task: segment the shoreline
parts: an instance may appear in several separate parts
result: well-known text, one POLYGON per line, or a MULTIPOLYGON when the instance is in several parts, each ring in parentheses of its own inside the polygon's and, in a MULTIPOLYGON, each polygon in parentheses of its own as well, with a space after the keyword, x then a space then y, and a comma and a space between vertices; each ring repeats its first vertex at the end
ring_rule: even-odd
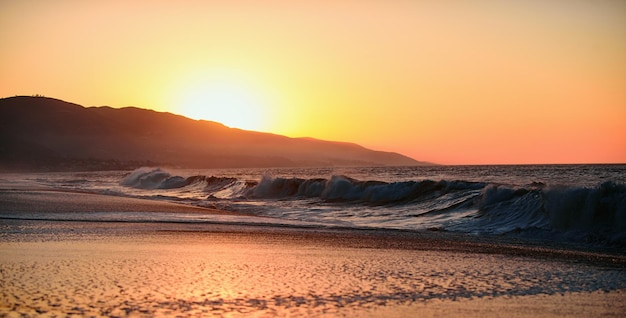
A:
POLYGON ((135 316, 144 317, 164 315, 193 316, 315 316, 395 317, 455 315, 482 317, 515 316, 519 317, 584 316, 621 316, 626 308, 626 275, 623 268, 585 262, 503 254, 486 254, 468 250, 407 249, 381 246, 342 235, 300 236, 289 233, 251 233, 228 227, 219 231, 139 231, 118 235, 78 232, 63 234, 41 241, 0 242, 0 283, 5 286, 0 294, 0 315, 26 314, 30 315, 135 316))
POLYGON ((112 211, 121 212, 191 212, 221 215, 247 215, 245 214, 170 202, 114 195, 102 194, 84 191, 48 188, 32 189, 0 189, 0 212, 10 212, 15 213, 26 212, 30 213, 37 212, 43 213, 66 212, 108 212, 112 211))
MULTIPOLYGON (((579 248, 569 245, 542 241, 499 236, 477 236, 468 234, 436 231, 415 231, 396 229, 358 228, 347 228, 342 226, 301 222, 291 222, 279 219, 158 200, 92 193, 85 191, 69 191, 62 189, 0 189, 0 222, 6 223, 37 222, 68 222, 83 223, 82 230, 89 234, 90 223, 100 224, 96 228, 106 228, 114 233, 116 229, 125 228, 131 231, 234 233, 240 236, 272 235, 277 238, 297 236, 304 240, 323 242, 333 247, 388 248, 397 249, 458 251, 491 254, 499 254, 515 256, 541 257, 601 264, 626 268, 626 251, 619 248, 605 248, 598 250, 589 250, 585 247, 579 248), (200 223, 177 221, 166 221, 120 220, 68 219, 68 214, 77 213, 96 213, 113 211, 121 213, 127 212, 154 213, 194 213, 208 216, 200 223)), ((41 236, 41 233, 32 233, 33 237, 41 236)), ((26 233, 22 233, 22 241, 27 237, 26 233)), ((60 225, 59 230, 66 228, 60 225)))
POLYGON ((143 317, 164 315, 193 316, 346 316, 369 317, 441 316, 494 317, 505 315, 521 317, 552 316, 621 316, 626 310, 626 255, 544 246, 448 233, 285 225, 270 222, 264 218, 159 201, 81 193, 40 190, 0 190, 0 268, 0 316, 25 315, 139 316, 143 317), (207 214, 207 222, 197 223, 46 220, 41 216, 95 214, 109 211, 150 213, 154 212, 207 214))

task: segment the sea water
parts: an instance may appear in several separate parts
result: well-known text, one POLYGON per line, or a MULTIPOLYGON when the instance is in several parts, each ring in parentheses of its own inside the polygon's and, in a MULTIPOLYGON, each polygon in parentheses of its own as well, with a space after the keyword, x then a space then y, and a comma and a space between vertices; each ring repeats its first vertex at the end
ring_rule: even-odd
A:
MULTIPOLYGON (((41 187, 168 201, 273 218, 291 226, 298 225, 329 227, 391 229, 464 233, 472 235, 501 236, 613 246, 626 246, 626 165, 509 165, 505 166, 428 166, 406 167, 350 167, 198 170, 145 167, 130 171, 112 171, 12 174, 0 175, 2 187, 36 188, 41 187)), ((71 218, 96 218, 113 221, 211 222, 210 218, 195 214, 145 213, 111 213, 106 215, 86 213, 80 216, 73 214, 71 218)))

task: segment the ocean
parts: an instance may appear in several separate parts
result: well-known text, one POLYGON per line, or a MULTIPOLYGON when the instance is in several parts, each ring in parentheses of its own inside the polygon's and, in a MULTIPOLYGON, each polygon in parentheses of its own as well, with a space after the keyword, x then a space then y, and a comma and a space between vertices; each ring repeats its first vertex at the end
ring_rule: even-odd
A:
MULTIPOLYGON (((167 201, 242 213, 266 218, 215 218, 199 214, 144 212, 122 213, 44 213, 28 217, 38 219, 127 222, 163 222, 192 223, 225 222, 245 223, 266 222, 279 225, 329 228, 386 229, 459 233, 477 236, 510 238, 549 242, 583 244, 593 247, 626 247, 626 165, 496 165, 488 166, 351 167, 199 170, 145 167, 130 171, 113 171, 0 174, 0 184, 5 188, 37 189, 47 188, 167 201)), ((0 218, 14 218, 14 215, 0 215, 0 218)))

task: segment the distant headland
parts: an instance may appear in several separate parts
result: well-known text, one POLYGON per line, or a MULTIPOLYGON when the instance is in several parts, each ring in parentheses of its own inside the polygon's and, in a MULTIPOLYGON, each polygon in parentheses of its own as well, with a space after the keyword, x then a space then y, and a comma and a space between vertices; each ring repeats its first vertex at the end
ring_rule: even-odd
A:
POLYGON ((406 166, 427 164, 397 153, 371 150, 352 143, 326 141, 310 138, 291 138, 279 135, 230 128, 216 122, 191 119, 178 115, 133 107, 118 108, 106 107, 86 107, 56 99, 40 96, 17 96, 0 99, 0 171, 58 171, 131 169, 141 166, 166 166, 184 168, 243 168, 325 166, 406 166))

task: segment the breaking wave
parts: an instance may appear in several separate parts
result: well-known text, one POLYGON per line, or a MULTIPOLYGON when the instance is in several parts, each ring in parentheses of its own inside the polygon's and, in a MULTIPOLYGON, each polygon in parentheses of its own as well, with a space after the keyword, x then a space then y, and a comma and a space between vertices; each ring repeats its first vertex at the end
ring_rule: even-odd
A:
POLYGON ((139 168, 122 179, 121 184, 127 187, 149 190, 178 190, 191 187, 200 188, 204 200, 220 199, 227 203, 237 201, 232 210, 246 210, 246 202, 255 207, 253 211, 257 214, 306 221, 328 220, 346 222, 356 227, 368 226, 417 230, 428 229, 479 234, 506 234, 550 236, 568 240, 598 241, 626 245, 626 185, 621 183, 605 182, 594 187, 560 186, 555 187, 536 182, 523 186, 515 186, 458 180, 385 182, 373 180, 363 181, 340 175, 334 175, 329 178, 284 178, 265 175, 258 181, 241 180, 236 178, 197 176, 188 177, 176 176, 157 168, 139 168))
POLYGON ((486 184, 474 182, 452 181, 410 181, 389 183, 380 181, 360 181, 344 176, 333 176, 329 179, 322 179, 275 178, 264 176, 251 193, 251 197, 264 198, 313 197, 318 197, 328 202, 350 202, 374 205, 407 204, 414 201, 425 200, 451 192, 458 191, 471 191, 483 188, 486 184))
POLYGON ((626 185, 609 182, 605 182, 593 188, 579 187, 568 187, 510 188, 499 185, 487 185, 475 199, 476 215, 472 221, 456 225, 451 230, 463 230, 469 232, 486 232, 498 234, 521 232, 535 230, 542 230, 557 233, 570 239, 593 240, 608 240, 622 243, 626 243, 626 185))
POLYGON ((201 187, 203 192, 214 195, 225 191, 231 195, 223 196, 227 198, 243 195, 248 188, 254 185, 243 182, 235 178, 208 176, 193 176, 189 177, 173 176, 169 173, 159 168, 139 168, 124 177, 120 184, 124 186, 138 189, 151 190, 162 190, 181 189, 187 187, 201 187))

